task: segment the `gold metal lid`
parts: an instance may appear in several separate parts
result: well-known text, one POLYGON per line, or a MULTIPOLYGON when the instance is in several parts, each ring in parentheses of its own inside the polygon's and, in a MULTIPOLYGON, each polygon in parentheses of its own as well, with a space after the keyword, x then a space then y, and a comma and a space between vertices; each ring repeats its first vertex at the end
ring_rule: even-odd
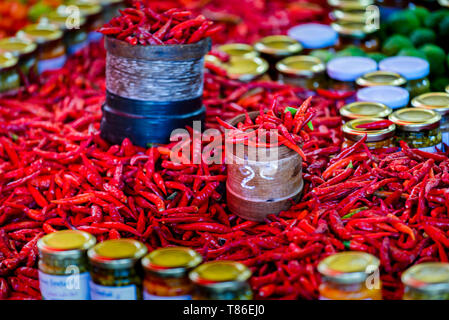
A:
POLYGON ((253 46, 247 44, 241 43, 231 43, 229 44, 225 44, 218 47, 217 50, 221 51, 231 56, 250 58, 258 57, 259 53, 253 48, 253 46))
POLYGON ((329 7, 330 6, 335 8, 346 9, 366 9, 367 6, 372 5, 374 4, 374 0, 328 0, 329 7))
POLYGON ((367 73, 360 77, 356 80, 356 84, 361 87, 382 86, 388 85, 389 86, 404 86, 407 81, 404 77, 399 74, 394 72, 384 71, 375 71, 373 72, 367 73))
POLYGON ((102 6, 106 6, 122 3, 124 3, 124 0, 100 0, 101 7, 102 6))
POLYGON ((363 8, 357 9, 353 8, 355 9, 343 9, 345 10, 336 9, 331 12, 331 14, 335 20, 348 21, 360 23, 365 23, 365 22, 369 16, 368 12, 363 8))
POLYGON ((351 251, 347 251, 334 254, 323 259, 318 265, 318 270, 321 274, 323 276, 333 282, 348 284, 364 282, 369 275, 375 270, 379 268, 380 262, 375 256, 364 252, 351 251))
POLYGON ((19 37, 25 37, 34 41, 39 44, 47 43, 48 42, 61 39, 63 35, 62 31, 56 25, 44 23, 35 24, 29 25, 23 28, 18 34, 19 37))
POLYGON ((14 56, 18 57, 29 54, 33 52, 37 49, 37 44, 32 41, 28 39, 23 39, 15 37, 10 37, 8 38, 0 39, 0 52, 11 52, 14 56))
POLYGON ((433 110, 441 114, 441 115, 445 115, 449 114, 449 93, 441 92, 431 92, 429 93, 421 94, 413 99, 411 103, 413 107, 429 109, 433 110))
POLYGON ((274 56, 286 56, 298 54, 302 49, 302 45, 296 40, 288 36, 284 35, 274 35, 272 36, 268 36, 263 38, 259 41, 254 44, 255 51, 262 53, 274 56))
POLYGON ((324 72, 326 67, 324 63, 317 57, 309 56, 301 55, 303 56, 294 56, 288 57, 280 61, 276 65, 276 69, 280 72, 286 74, 292 75, 305 76, 310 77, 316 74, 324 72))
POLYGON ((359 141, 366 133, 367 137, 366 142, 373 142, 382 141, 386 139, 390 138, 394 136, 396 127, 395 124, 391 124, 388 128, 382 129, 372 129, 358 128, 359 125, 383 120, 385 119, 379 118, 361 118, 357 119, 354 119, 347 122, 342 126, 342 130, 345 137, 346 138, 353 141, 359 141))
POLYGON ((232 289, 237 287, 246 282, 251 277, 251 271, 243 264, 233 261, 215 261, 213 262, 208 262, 201 265, 189 273, 190 280, 197 285, 219 290, 222 289, 232 289))
POLYGON ((340 110, 340 115, 344 118, 348 119, 369 118, 385 118, 389 116, 392 112, 391 108, 381 103, 373 102, 354 102, 343 106, 340 110))
POLYGON ((402 274, 401 279, 404 285, 419 291, 434 292, 438 292, 442 291, 449 292, 449 263, 435 262, 429 262, 418 264, 413 266, 408 269, 402 274))
POLYGON ((371 24, 367 24, 363 22, 351 21, 342 20, 338 20, 338 21, 331 24, 332 28, 341 35, 344 35, 356 37, 363 37, 376 31, 376 27, 371 24))
POLYGON ((389 116, 389 120, 395 123, 398 127, 400 129, 404 131, 420 131, 424 129, 430 130, 438 127, 441 119, 441 115, 433 110, 421 108, 404 108, 394 112, 389 116))
POLYGON ((177 277, 184 277, 189 270, 198 266, 202 261, 202 257, 195 250, 184 247, 169 247, 158 249, 153 251, 142 259, 142 265, 147 271, 164 276, 177 277))
MULTIPOLYGON (((67 20, 72 11, 68 10, 69 6, 61 5, 54 10, 48 13, 45 17, 41 18, 41 20, 45 21, 45 18, 47 22, 58 26, 60 29, 65 30, 67 29, 67 20)), ((79 25, 82 26, 86 23, 86 18, 82 15, 79 16, 80 22, 79 20, 79 25)))
POLYGON ((100 13, 101 11, 101 6, 99 1, 95 0, 75 0, 69 2, 69 5, 73 5, 78 7, 82 15, 83 15, 87 17, 93 16, 100 13))
POLYGON ((16 66, 18 62, 18 58, 14 56, 11 52, 7 52, 3 53, 0 53, 0 70, 3 70, 12 68, 16 66))
POLYGON ((235 57, 231 57, 230 62, 224 65, 224 66, 228 73, 230 78, 235 79, 242 81, 250 81, 266 73, 269 67, 268 63, 263 59, 258 57, 252 58, 235 57))
POLYGON ((147 249, 145 245, 137 240, 129 239, 118 239, 116 240, 108 240, 98 244, 94 247, 88 250, 88 256, 92 264, 103 268, 112 269, 129 268, 134 266, 137 261, 147 253, 147 249))
POLYGON ((39 252, 42 256, 50 256, 58 258, 78 258, 85 254, 85 252, 94 246, 96 242, 96 240, 94 236, 86 232, 77 230, 64 230, 48 234, 38 240, 37 245, 39 252))

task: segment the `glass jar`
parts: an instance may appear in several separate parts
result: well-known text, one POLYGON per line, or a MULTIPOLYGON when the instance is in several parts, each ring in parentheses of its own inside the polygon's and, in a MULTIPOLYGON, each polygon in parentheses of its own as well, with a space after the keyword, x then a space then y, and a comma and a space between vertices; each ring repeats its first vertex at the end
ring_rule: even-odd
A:
POLYGON ((66 61, 66 50, 62 39, 63 35, 62 31, 55 25, 43 23, 28 25, 25 28, 18 32, 18 37, 30 39, 38 44, 38 72, 41 73, 45 71, 58 69, 63 67, 66 61))
POLYGON ((435 147, 442 148, 441 141, 442 143, 442 136, 440 126, 441 115, 433 110, 420 108, 404 108, 394 112, 389 116, 389 120, 395 123, 397 127, 397 131, 396 133, 398 141, 403 140, 412 148, 417 148, 423 151, 431 152, 435 152, 435 147))
POLYGON ((125 1, 123 0, 100 0, 100 3, 102 10, 101 16, 102 24, 109 22, 112 18, 119 15, 119 10, 125 8, 125 1))
POLYGON ((356 79, 364 74, 378 70, 377 69, 377 63, 372 59, 364 57, 355 57, 352 56, 348 57, 341 57, 335 58, 329 61, 327 65, 327 73, 331 80, 330 88, 336 91, 355 91, 356 87, 355 83, 356 79))
POLYGON ((356 83, 359 88, 362 88, 376 86, 393 86, 404 87, 407 83, 406 79, 397 73, 393 72, 385 71, 376 71, 365 74, 357 79, 356 83))
POLYGON ((361 48, 365 52, 378 52, 380 48, 380 42, 376 34, 377 28, 374 24, 368 24, 364 21, 364 17, 362 16, 359 21, 345 20, 340 19, 331 24, 331 25, 338 34, 339 36, 336 46, 336 51, 342 50, 349 46, 355 46, 361 48))
POLYGON ((146 246, 141 242, 131 239, 119 239, 115 240, 108 240, 98 244, 87 252, 91 266, 91 276, 90 291, 92 300, 137 300, 141 299, 141 273, 139 261, 147 252, 146 246))
POLYGON ((229 44, 225 44, 218 47, 217 50, 225 53, 231 56, 249 58, 254 58, 258 56, 259 56, 259 54, 251 45, 240 43, 231 43, 229 44))
POLYGON ((15 37, 8 38, 0 39, 0 52, 9 52, 19 59, 18 64, 23 75, 27 76, 31 74, 37 75, 37 44, 30 40, 26 39, 22 39, 15 37))
POLYGON ((374 0, 327 0, 328 4, 331 8, 345 10, 357 8, 365 8, 370 5, 374 4, 374 0))
POLYGON ((411 99, 419 95, 430 91, 430 83, 428 77, 430 70, 429 63, 425 60, 417 57, 403 56, 398 56, 394 57, 390 57, 382 60, 379 64, 379 69, 383 71, 390 71, 395 72, 403 76, 407 81, 406 89, 409 91, 411 99))
POLYGON ((442 135, 442 142, 449 145, 449 93, 441 92, 432 92, 430 93, 426 93, 414 98, 411 103, 413 107, 429 109, 433 110, 437 112, 441 115, 440 128, 442 135))
POLYGON ((145 277, 143 285, 143 294, 144 300, 191 300, 193 285, 188 277, 188 273, 202 262, 202 257, 193 249, 182 247, 169 247, 155 250, 142 259, 142 263, 145 273, 145 277))
POLYGON ((96 42, 102 39, 102 34, 96 31, 103 26, 101 7, 100 2, 96 0, 73 0, 69 2, 69 5, 73 5, 78 7, 82 16, 83 16, 87 19, 85 29, 88 33, 88 42, 96 42))
POLYGON ((18 71, 18 59, 13 54, 9 52, 0 53, 0 92, 4 92, 16 89, 20 86, 20 77, 18 71))
POLYGON ((354 144, 363 138, 366 133, 367 137, 365 143, 369 149, 373 150, 383 148, 387 148, 394 147, 396 143, 394 142, 396 125, 392 124, 387 128, 383 129, 370 129, 358 128, 359 125, 373 122, 383 120, 382 118, 361 118, 348 121, 342 127, 343 134, 345 139, 343 143, 342 148, 346 148, 354 144))
POLYGON ((376 102, 384 104, 393 109, 397 109, 402 108, 407 106, 409 102, 409 92, 405 89, 400 87, 390 86, 376 86, 372 87, 368 87, 357 90, 357 100, 367 102, 376 102))
POLYGON ((195 287, 193 296, 194 300, 251 300, 253 296, 251 289, 247 281, 250 278, 251 274, 250 270, 244 265, 240 263, 232 261, 215 261, 202 264, 189 273, 189 279, 193 282, 195 287))
POLYGON ((342 117, 343 124, 348 121, 355 119, 366 118, 387 118, 392 112, 391 108, 381 103, 371 102, 355 102, 353 103, 347 104, 341 108, 340 108, 339 112, 342 117))
POLYGON ((381 284, 379 272, 379 260, 371 254, 353 251, 344 252, 337 253, 327 257, 318 264, 318 270, 322 277, 322 282, 319 287, 320 297, 321 300, 382 300, 381 284))
POLYGON ((402 282, 405 286, 403 300, 449 300, 449 264, 441 262, 429 262, 415 265, 406 270, 401 277, 402 282))
POLYGON ((279 82, 297 86, 311 90, 315 90, 319 88, 325 87, 325 64, 318 58, 310 56, 293 56, 284 59, 277 63, 276 68, 278 72, 278 76, 279 82))
POLYGON ((39 278, 40 288, 43 299, 50 300, 90 300, 88 263, 86 253, 89 249, 95 245, 96 241, 92 235, 86 232, 75 230, 64 230, 48 234, 40 239, 37 243, 40 258, 39 263, 39 278), (78 286, 74 287, 74 275, 77 275, 77 282, 78 286))
POLYGON ((252 81, 257 79, 261 79, 265 75, 268 70, 269 66, 267 62, 263 59, 259 57, 250 58, 238 57, 231 57, 229 62, 223 65, 227 72, 228 72, 228 76, 232 79, 237 80, 244 82, 252 81))
POLYGON ((68 54, 73 54, 87 46, 88 43, 87 38, 87 33, 85 28, 86 24, 86 19, 84 16, 80 16, 77 22, 68 20, 71 13, 70 7, 61 4, 58 8, 52 11, 45 16, 45 18, 47 22, 58 26, 59 28, 64 34, 63 40, 68 54), (68 25, 68 22, 72 24, 74 25, 68 25))
POLYGON ((274 35, 263 38, 254 44, 254 48, 269 64, 269 70, 268 74, 272 80, 277 80, 276 63, 285 58, 289 56, 298 55, 302 51, 302 47, 300 43, 296 40, 288 36, 284 35, 274 35))
POLYGON ((333 50, 333 48, 337 42, 338 38, 337 32, 331 27, 327 25, 320 24, 314 23, 306 23, 293 27, 288 30, 288 35, 292 38, 296 40, 301 44, 304 49, 303 55, 309 53, 313 50, 318 49, 324 49, 333 50))

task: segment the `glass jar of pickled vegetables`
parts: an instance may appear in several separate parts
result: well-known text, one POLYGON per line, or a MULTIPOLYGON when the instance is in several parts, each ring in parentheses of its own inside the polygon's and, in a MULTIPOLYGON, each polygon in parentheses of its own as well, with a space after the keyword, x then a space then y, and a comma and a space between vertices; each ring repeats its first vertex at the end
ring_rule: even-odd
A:
POLYGON ((396 133, 398 141, 403 140, 412 148, 417 148, 424 151, 431 152, 435 152, 435 147, 441 148, 442 136, 440 128, 441 115, 433 110, 420 108, 404 108, 394 112, 389 116, 389 120, 395 123, 397 127, 397 131, 396 133))
POLYGON ((5 53, 0 53, 0 92, 4 92, 16 89, 20 86, 20 79, 18 71, 18 60, 10 51, 5 53))
POLYGON ((329 61, 327 65, 327 73, 331 80, 330 88, 337 91, 353 91, 357 88, 355 83, 356 79, 364 74, 378 70, 377 69, 377 63, 372 59, 364 57, 358 57, 350 56, 348 57, 341 57, 335 58, 329 61))
POLYGON ((274 35, 272 36, 268 36, 263 38, 259 41, 254 44, 254 49, 260 53, 261 57, 265 59, 269 64, 269 75, 272 80, 277 80, 276 63, 285 58, 289 56, 298 55, 302 51, 302 47, 300 43, 296 40, 288 36, 284 35, 274 35))
POLYGON ((39 263, 39 278, 40 288, 43 299, 50 300, 89 300, 90 296, 89 287, 89 279, 88 262, 86 252, 95 245, 96 241, 92 235, 86 232, 75 230, 64 230, 48 234, 40 239, 37 243, 40 258, 39 263))
POLYGON ((106 23, 110 21, 111 19, 119 14, 119 9, 121 9, 125 8, 125 1, 123 0, 100 0, 100 4, 102 9, 102 12, 101 17, 102 23, 106 23))
POLYGON ((26 39, 22 39, 15 37, 8 37, 0 40, 0 52, 9 52, 19 59, 18 64, 22 73, 27 77, 30 73, 37 74, 37 44, 30 40, 26 39))
POLYGON ((18 37, 23 38, 27 38, 37 43, 38 45, 38 72, 41 73, 48 70, 54 70, 63 67, 66 61, 66 50, 62 39, 63 35, 62 31, 55 25, 43 23, 27 25, 25 28, 18 32, 18 37))
POLYGON ((354 119, 367 118, 387 118, 392 112, 391 108, 381 103, 371 102, 355 102, 353 103, 347 104, 341 108, 339 111, 342 118, 343 123, 354 119))
POLYGON ((79 15, 79 21, 71 21, 70 17, 71 11, 70 7, 64 5, 60 5, 60 6, 46 15, 44 19, 50 23, 58 26, 60 30, 62 30, 64 34, 63 40, 68 54, 73 54, 85 47, 86 47, 88 43, 87 38, 87 33, 85 28, 86 24, 86 17, 79 15))
POLYGON ((247 281, 250 278, 251 274, 250 270, 244 265, 240 263, 232 261, 215 261, 202 264, 189 273, 189 278, 195 285, 193 299, 196 300, 251 300, 253 296, 251 289, 247 281))
POLYGON ((407 90, 403 88, 399 87, 391 86, 375 86, 359 89, 357 92, 357 100, 367 102, 375 102, 382 103, 393 109, 397 109, 402 108, 407 106, 409 102, 409 94, 407 90))
POLYGON ((87 252, 91 266, 91 274, 90 291, 92 300, 137 300, 141 299, 141 267, 139 261, 147 252, 146 246, 141 242, 131 239, 119 239, 115 240, 108 240, 98 244, 87 252))
POLYGON ((441 92, 432 92, 423 94, 414 98, 411 103, 413 107, 429 109, 433 110, 437 112, 441 115, 440 128, 442 135, 442 142, 449 145, 449 93, 441 92))
POLYGON ((318 270, 322 277, 322 282, 319 288, 320 296, 321 300, 382 300, 380 275, 379 274, 379 260, 372 255, 367 253, 354 251, 337 253, 327 257, 318 264, 318 270))
POLYGON ((403 299, 406 300, 449 300, 449 264, 441 262, 428 262, 415 265, 406 270, 402 275, 401 279, 405 289, 403 299))
POLYGON ((345 139, 343 143, 342 148, 346 148, 354 144, 363 138, 366 133, 367 137, 365 143, 369 149, 373 150, 383 148, 389 148, 395 146, 395 132, 396 126, 392 124, 385 128, 379 129, 361 128, 357 126, 362 125, 369 124, 374 122, 384 120, 381 118, 361 118, 348 121, 342 127, 342 131, 345 139))
POLYGON ((430 69, 429 68, 429 63, 425 60, 417 57, 405 56, 397 56, 395 57, 390 57, 382 60, 379 64, 379 69, 383 71, 390 71, 395 72, 403 76, 407 81, 406 89, 410 92, 410 98, 413 98, 419 95, 430 91, 430 83, 428 77, 430 69))
POLYGON ((250 45, 242 43, 231 43, 229 44, 225 44, 218 47, 217 50, 225 53, 231 56, 249 58, 254 58, 260 55, 259 54, 251 45, 250 45))
POLYGON ((375 52, 379 51, 380 46, 380 42, 376 34, 377 28, 374 24, 367 24, 364 20, 363 16, 359 18, 362 21, 342 20, 338 20, 331 24, 331 25, 338 34, 339 36, 336 46, 336 51, 342 50, 349 46, 355 46, 360 48, 366 52, 375 52))
POLYGON ((385 71, 374 71, 376 72, 371 72, 363 75, 356 80, 356 83, 359 88, 362 88, 376 86, 393 86, 404 87, 407 82, 405 78, 397 73, 393 72, 385 71))
POLYGON ((228 63, 224 64, 223 65, 231 79, 239 80, 243 82, 252 81, 257 79, 261 79, 265 75, 268 70, 269 66, 267 62, 263 59, 259 57, 248 58, 240 57, 234 57, 233 55, 228 63))
POLYGON ((193 249, 182 247, 169 247, 155 250, 142 259, 142 263, 145 273, 145 277, 143 285, 143 296, 144 300, 191 300, 193 285, 188 277, 188 273, 202 262, 202 257, 193 249))
POLYGON ((318 58, 310 56, 293 56, 284 59, 277 63, 276 68, 278 72, 278 78, 280 82, 306 88, 310 90, 314 90, 325 86, 325 64, 318 58))
POLYGON ((98 41, 102 38, 102 34, 96 31, 104 24, 101 15, 101 6, 98 0, 73 0, 69 1, 69 5, 77 6, 79 8, 81 15, 87 19, 85 28, 88 33, 88 42, 94 42, 98 41))
POLYGON ((292 38, 296 40, 301 44, 304 49, 303 54, 308 54, 311 50, 320 49, 325 49, 332 50, 336 43, 338 39, 338 35, 336 31, 331 27, 327 25, 314 23, 307 23, 292 27, 288 31, 288 35, 292 38))

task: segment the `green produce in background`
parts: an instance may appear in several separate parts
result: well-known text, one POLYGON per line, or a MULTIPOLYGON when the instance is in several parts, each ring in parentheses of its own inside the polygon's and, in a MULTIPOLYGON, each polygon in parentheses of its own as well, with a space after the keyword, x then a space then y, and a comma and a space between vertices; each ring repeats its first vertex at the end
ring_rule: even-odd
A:
POLYGON ((379 62, 384 59, 388 57, 382 53, 378 52, 370 52, 372 53, 368 53, 367 56, 372 59, 376 61, 377 62, 379 62))
POLYGON ((445 9, 441 9, 430 13, 424 22, 424 26, 428 28, 434 29, 438 28, 438 27, 440 23, 445 17, 449 15, 449 10, 445 9))
POLYGON ((418 7, 411 8, 410 11, 412 11, 419 20, 421 24, 421 25, 425 25, 425 22, 427 18, 430 14, 430 11, 427 9, 423 7, 417 6, 418 7))
POLYGON ((354 56, 363 56, 363 57, 367 55, 362 49, 356 46, 351 45, 342 50, 337 52, 335 55, 335 57, 354 56))
POLYGON ((425 44, 431 43, 435 43, 437 36, 436 38, 436 34, 432 29, 424 28, 420 28, 413 31, 410 36, 410 40, 411 40, 415 47, 419 47, 425 44))
POLYGON ((440 76, 431 80, 430 83, 431 91, 438 92, 444 92, 447 85, 448 87, 449 83, 449 78, 444 76, 440 76))
POLYGON ((402 35, 397 34, 388 38, 383 44, 382 49, 382 53, 383 53, 388 56, 393 56, 398 54, 400 50, 404 49, 405 48, 414 48, 413 44, 410 39, 402 35))
POLYGON ((418 49, 425 54, 430 65, 430 73, 432 76, 436 76, 441 75, 445 73, 446 55, 446 54, 443 49, 433 44, 427 44, 423 46, 418 49))
POLYGON ((439 34, 440 40, 441 40, 446 43, 449 39, 449 15, 448 15, 444 17, 439 24, 439 34))
POLYGON ((37 22, 41 16, 50 12, 53 10, 51 7, 42 2, 38 2, 29 8, 28 14, 28 18, 33 22, 37 22))
POLYGON ((426 54, 414 48, 406 48, 404 49, 403 49, 396 55, 401 56, 411 56, 420 58, 424 59, 428 59, 427 58, 426 54))
POLYGON ((390 32, 404 35, 408 35, 414 30, 420 27, 420 20, 413 11, 409 10, 402 10, 394 12, 389 18, 388 23, 390 32))
POLYGON ((331 52, 327 50, 321 49, 317 49, 310 52, 310 55, 320 59, 322 61, 326 63, 334 57, 334 54, 331 52))

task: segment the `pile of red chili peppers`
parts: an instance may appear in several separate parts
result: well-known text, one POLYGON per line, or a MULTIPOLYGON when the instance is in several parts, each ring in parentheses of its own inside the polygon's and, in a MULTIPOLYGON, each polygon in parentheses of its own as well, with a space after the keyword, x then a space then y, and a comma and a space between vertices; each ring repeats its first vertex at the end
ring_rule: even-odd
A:
POLYGON ((272 82, 242 83, 229 79, 223 71, 209 65, 205 75, 204 103, 207 107, 207 127, 220 128, 217 117, 226 121, 244 112, 278 110, 284 113, 281 120, 285 126, 287 117, 307 100, 308 110, 313 115, 312 124, 300 135, 304 157, 304 195, 301 201, 277 216, 270 216, 262 223, 247 221, 227 212, 224 190, 226 166, 217 164, 178 164, 170 161, 171 145, 143 148, 135 146, 126 138, 121 145, 110 145, 99 137, 99 125, 105 89, 104 66, 104 48, 95 44, 69 59, 63 70, 43 73, 38 82, 30 84, 13 96, 0 96, 0 299, 40 299, 37 272, 37 240, 46 233, 69 228, 88 231, 96 236, 98 241, 123 237, 139 239, 147 244, 149 250, 170 245, 180 245, 194 248, 207 260, 227 259, 242 261, 254 271, 250 283, 257 299, 317 299, 320 277, 316 270, 317 263, 327 255, 344 250, 358 250, 368 252, 380 257, 384 299, 398 299, 402 297, 401 273, 411 265, 426 261, 448 261, 449 239, 449 157, 442 153, 429 153, 408 148, 404 143, 400 152, 397 148, 374 151, 368 150, 363 139, 349 148, 341 149, 343 140, 338 110, 345 102, 327 92, 325 97, 317 95, 308 100, 304 90, 272 82))

